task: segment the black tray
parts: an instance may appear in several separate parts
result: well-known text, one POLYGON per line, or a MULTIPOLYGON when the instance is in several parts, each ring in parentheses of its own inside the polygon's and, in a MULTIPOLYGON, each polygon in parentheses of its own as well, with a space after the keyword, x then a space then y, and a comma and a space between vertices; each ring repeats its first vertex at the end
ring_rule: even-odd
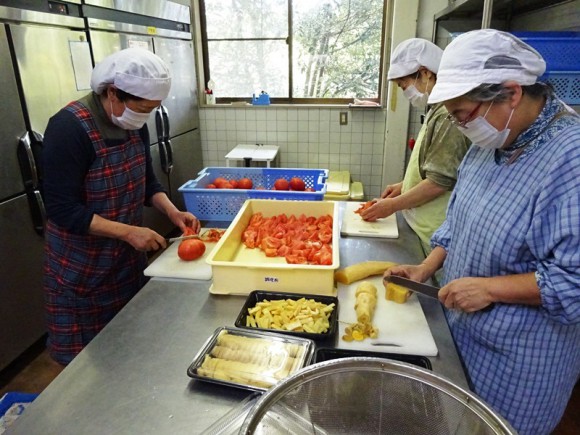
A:
POLYGON ((321 347, 316 349, 312 363, 316 363, 340 358, 355 357, 371 357, 391 359, 408 363, 430 370, 432 370, 432 366, 429 359, 423 356, 398 354, 355 350, 328 348, 321 347))
POLYGON ((250 293, 245 303, 235 321, 235 326, 242 329, 257 331, 272 332, 307 338, 314 340, 326 340, 332 338, 336 335, 338 322, 338 298, 330 296, 291 293, 273 292, 255 290, 250 293), (274 300, 287 299, 298 300, 302 298, 311 299, 328 305, 334 303, 335 306, 329 318, 329 328, 327 332, 318 334, 314 333, 290 331, 246 326, 246 317, 248 313, 248 309, 253 307, 259 302, 266 300, 274 300))

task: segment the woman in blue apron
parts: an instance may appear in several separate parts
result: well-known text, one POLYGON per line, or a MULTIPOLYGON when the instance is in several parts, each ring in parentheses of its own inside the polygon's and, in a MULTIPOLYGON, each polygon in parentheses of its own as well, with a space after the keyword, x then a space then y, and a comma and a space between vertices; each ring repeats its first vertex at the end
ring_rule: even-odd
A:
POLYGON ((43 152, 44 196, 47 214, 44 273, 43 281, 48 331, 48 349, 53 359, 62 364, 68 364, 98 333, 140 289, 146 282, 143 272, 147 264, 146 252, 166 247, 165 238, 143 225, 143 206, 152 204, 182 230, 192 226, 198 232, 200 224, 191 213, 179 211, 171 202, 153 173, 146 122, 150 114, 169 93, 171 79, 168 68, 160 58, 146 50, 132 48, 120 51, 106 58, 95 67, 91 79, 92 93, 68 105, 51 118, 45 134, 43 152))
MULTIPOLYGON (((361 213, 363 219, 371 221, 386 217, 400 210, 404 218, 420 239, 425 253, 430 252, 430 235, 444 222, 447 205, 457 177, 457 169, 467 150, 470 142, 447 119, 448 113, 443 104, 435 104, 429 108, 411 154, 403 181, 386 187, 381 196, 372 206, 361 213)), ((443 50, 427 40, 416 38, 412 38, 401 43, 394 49, 387 78, 396 82, 412 105, 423 110, 427 108, 427 99, 436 82, 439 65, 443 50)))
POLYGON ((446 306, 446 317, 473 390, 509 421, 520 434, 547 434, 554 430, 564 412, 580 371, 580 117, 562 102, 547 85, 537 81, 547 68, 545 62, 537 51, 511 34, 491 29, 485 29, 461 34, 446 49, 442 58, 437 82, 428 101, 435 103, 444 103, 450 113, 450 118, 473 143, 459 169, 458 181, 451 198, 445 222, 432 236, 432 252, 421 265, 396 267, 386 272, 425 282, 439 267, 444 266, 444 277, 438 299, 446 306))

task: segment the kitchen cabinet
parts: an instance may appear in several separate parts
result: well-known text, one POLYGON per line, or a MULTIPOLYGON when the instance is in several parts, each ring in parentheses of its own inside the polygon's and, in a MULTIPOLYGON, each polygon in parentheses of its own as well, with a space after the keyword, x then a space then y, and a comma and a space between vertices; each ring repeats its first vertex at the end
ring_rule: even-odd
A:
MULTIPOLYGON (((70 434, 135 433, 190 434, 201 433, 249 396, 252 392, 190 379, 187 375, 187 368, 208 337, 219 327, 233 325, 247 297, 213 295, 208 292, 211 281, 153 278, 133 299, 41 394, 12 427, 11 434, 49 433, 70 434)), ((391 240, 355 237, 340 239, 340 264, 344 266, 366 260, 391 260, 406 263, 420 262, 423 257, 419 239, 398 214, 400 238, 391 240)), ((466 389, 467 382, 440 303, 434 299, 420 296, 419 300, 439 351, 437 356, 429 357, 434 373, 444 376, 460 387, 466 389)))

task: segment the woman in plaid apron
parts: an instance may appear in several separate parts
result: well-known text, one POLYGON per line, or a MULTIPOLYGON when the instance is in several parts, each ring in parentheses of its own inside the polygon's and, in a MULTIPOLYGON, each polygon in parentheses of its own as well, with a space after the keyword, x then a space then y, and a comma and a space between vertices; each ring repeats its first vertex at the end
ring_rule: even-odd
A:
POLYGON ((187 227, 199 228, 199 222, 192 214, 176 210, 153 173, 146 122, 150 113, 168 95, 170 83, 169 71, 161 59, 146 50, 128 49, 111 55, 96 66, 90 82, 94 92, 68 105, 50 120, 45 136, 43 153, 44 191, 48 219, 46 231, 44 287, 49 338, 48 345, 51 356, 60 364, 68 364, 98 333, 140 289, 146 282, 143 272, 147 264, 146 251, 166 247, 165 239, 153 230, 143 227, 143 206, 151 204, 167 215, 172 222, 183 230, 187 227))

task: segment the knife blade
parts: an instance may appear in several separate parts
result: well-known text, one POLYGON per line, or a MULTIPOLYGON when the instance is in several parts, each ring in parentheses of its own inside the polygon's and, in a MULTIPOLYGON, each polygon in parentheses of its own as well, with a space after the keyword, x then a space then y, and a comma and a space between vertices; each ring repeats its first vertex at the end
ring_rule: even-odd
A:
POLYGON ((433 298, 438 299, 439 288, 434 286, 429 285, 422 283, 398 276, 394 275, 390 275, 384 278, 385 281, 389 281, 407 288, 411 290, 433 298))
POLYGON ((169 243, 173 243, 173 242, 185 240, 190 239, 198 239, 201 237, 198 235, 185 235, 187 236, 182 236, 165 239, 169 243))

